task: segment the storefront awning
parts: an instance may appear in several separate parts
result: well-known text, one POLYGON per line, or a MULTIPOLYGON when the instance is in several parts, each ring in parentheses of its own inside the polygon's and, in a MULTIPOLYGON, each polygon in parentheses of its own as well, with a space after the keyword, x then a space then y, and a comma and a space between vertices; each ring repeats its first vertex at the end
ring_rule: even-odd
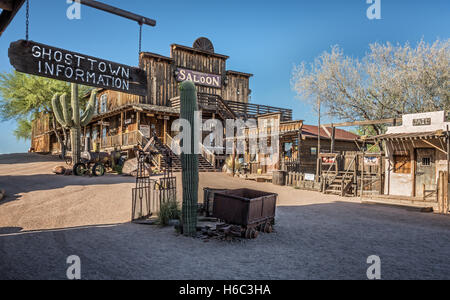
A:
POLYGON ((374 142, 381 141, 394 141, 417 140, 427 140, 431 139, 444 138, 447 136, 447 132, 446 132, 442 130, 437 130, 439 131, 427 132, 405 133, 396 133, 380 135, 368 138, 364 141, 376 141, 374 142))

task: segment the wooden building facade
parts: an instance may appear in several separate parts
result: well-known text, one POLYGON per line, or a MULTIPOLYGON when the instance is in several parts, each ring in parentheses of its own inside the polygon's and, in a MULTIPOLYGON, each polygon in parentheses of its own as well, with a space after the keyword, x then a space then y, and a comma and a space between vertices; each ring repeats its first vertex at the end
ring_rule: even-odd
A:
MULTIPOLYGON (((148 52, 141 52, 139 67, 145 70, 147 75, 147 87, 148 91, 145 97, 109 90, 103 90, 99 92, 97 98, 95 115, 92 121, 83 131, 84 137, 90 136, 93 145, 98 145, 101 151, 111 151, 118 148, 133 154, 131 150, 138 144, 146 144, 154 131, 164 147, 170 143, 175 133, 171 131, 172 122, 179 118, 179 96, 178 83, 187 80, 193 81, 197 86, 199 108, 202 112, 204 119, 242 119, 257 118, 262 114, 279 113, 281 121, 286 122, 292 121, 292 110, 264 105, 249 103, 251 93, 250 84, 250 78, 254 75, 247 73, 228 70, 226 64, 229 57, 215 52, 212 44, 207 38, 200 38, 190 47, 174 44, 170 48, 170 57, 148 52)), ((49 122, 48 127, 39 131, 39 135, 33 135, 32 150, 38 152, 50 152, 57 153, 60 149, 49 122)), ((212 160, 208 149, 203 149, 204 155, 213 167, 217 167, 216 156, 212 160)), ((34 130, 41 126, 39 120, 35 120, 33 124, 34 130)))

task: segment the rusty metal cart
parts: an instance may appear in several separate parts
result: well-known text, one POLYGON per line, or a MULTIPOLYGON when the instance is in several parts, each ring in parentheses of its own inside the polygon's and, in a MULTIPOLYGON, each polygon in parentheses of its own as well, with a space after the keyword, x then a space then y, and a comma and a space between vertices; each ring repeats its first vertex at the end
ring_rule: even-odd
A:
POLYGON ((241 226, 241 236, 250 239, 258 237, 259 231, 268 233, 272 233, 275 218, 277 194, 247 189, 239 189, 235 190, 219 191, 214 193, 213 216, 223 221, 228 224, 241 226))

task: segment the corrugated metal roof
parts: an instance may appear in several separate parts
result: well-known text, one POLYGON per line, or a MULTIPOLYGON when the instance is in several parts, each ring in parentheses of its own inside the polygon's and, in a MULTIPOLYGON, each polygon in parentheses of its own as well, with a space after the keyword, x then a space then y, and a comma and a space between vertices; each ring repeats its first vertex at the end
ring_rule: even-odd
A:
MULTIPOLYGON (((336 128, 335 131, 335 139, 338 140, 350 140, 352 141, 360 138, 359 136, 351 132, 336 128)), ((303 125, 303 130, 302 134, 307 137, 317 137, 318 135, 318 126, 310 125, 303 125)), ((320 130, 320 134, 321 138, 326 139, 331 139, 332 128, 331 127, 327 127, 328 130, 330 134, 329 136, 325 129, 321 128, 320 130)))

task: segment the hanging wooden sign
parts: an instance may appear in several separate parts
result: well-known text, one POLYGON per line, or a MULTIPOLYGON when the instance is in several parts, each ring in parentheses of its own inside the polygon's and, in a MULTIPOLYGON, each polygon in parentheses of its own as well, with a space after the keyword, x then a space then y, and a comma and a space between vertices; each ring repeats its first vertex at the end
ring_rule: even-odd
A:
POLYGON ((77 53, 30 41, 21 40, 11 43, 8 53, 11 65, 20 72, 89 86, 143 96, 147 96, 147 79, 146 72, 141 69, 77 53))

